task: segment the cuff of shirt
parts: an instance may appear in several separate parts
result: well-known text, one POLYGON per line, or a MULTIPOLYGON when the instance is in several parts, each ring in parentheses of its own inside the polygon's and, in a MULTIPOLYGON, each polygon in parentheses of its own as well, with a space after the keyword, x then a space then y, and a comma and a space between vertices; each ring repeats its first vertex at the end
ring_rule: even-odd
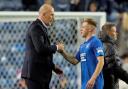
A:
POLYGON ((58 52, 58 45, 56 45, 57 49, 58 52))

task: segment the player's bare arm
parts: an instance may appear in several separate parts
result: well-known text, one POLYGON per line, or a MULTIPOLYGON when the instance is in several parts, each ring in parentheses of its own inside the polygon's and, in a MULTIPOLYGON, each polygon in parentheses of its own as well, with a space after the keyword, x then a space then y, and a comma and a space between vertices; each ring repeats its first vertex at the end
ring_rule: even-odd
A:
POLYGON ((97 77, 100 73, 101 72, 104 65, 104 56, 99 56, 98 58, 97 56, 98 62, 98 63, 94 73, 92 77, 92 78, 96 79, 97 77))
POLYGON ((98 58, 97 56, 98 62, 98 63, 94 72, 90 80, 88 81, 87 86, 86 84, 87 89, 93 88, 93 87, 95 83, 95 81, 102 70, 102 69, 104 65, 104 56, 99 56, 98 58))
POLYGON ((61 53, 64 58, 69 62, 74 65, 75 65, 79 62, 73 55, 66 53, 66 51, 64 49, 61 53))

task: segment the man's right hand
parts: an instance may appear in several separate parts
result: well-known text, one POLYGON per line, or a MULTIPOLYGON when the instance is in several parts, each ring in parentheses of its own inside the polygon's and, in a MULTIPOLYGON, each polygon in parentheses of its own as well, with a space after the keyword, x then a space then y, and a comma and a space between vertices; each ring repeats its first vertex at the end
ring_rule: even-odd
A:
POLYGON ((56 46, 57 46, 57 51, 61 53, 62 52, 64 51, 64 44, 62 42, 58 42, 56 46))

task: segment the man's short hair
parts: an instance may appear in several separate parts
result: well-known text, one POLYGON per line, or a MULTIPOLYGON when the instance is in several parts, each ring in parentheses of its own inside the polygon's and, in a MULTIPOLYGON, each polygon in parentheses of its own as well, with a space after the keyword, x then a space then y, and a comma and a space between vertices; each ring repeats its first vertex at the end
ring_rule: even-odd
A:
POLYGON ((106 32, 107 31, 111 31, 111 28, 115 26, 117 26, 113 23, 108 22, 106 23, 102 26, 102 30, 106 32))
POLYGON ((100 31, 98 35, 100 37, 98 38, 102 38, 101 39, 106 37, 107 34, 108 36, 108 33, 106 32, 111 31, 111 29, 114 25, 115 27, 115 24, 108 22, 106 23, 102 26, 102 30, 100 31))
POLYGON ((92 20, 94 19, 88 18, 86 19, 85 19, 81 22, 84 23, 82 22, 87 22, 89 24, 94 26, 95 28, 97 25, 96 21, 92 20))

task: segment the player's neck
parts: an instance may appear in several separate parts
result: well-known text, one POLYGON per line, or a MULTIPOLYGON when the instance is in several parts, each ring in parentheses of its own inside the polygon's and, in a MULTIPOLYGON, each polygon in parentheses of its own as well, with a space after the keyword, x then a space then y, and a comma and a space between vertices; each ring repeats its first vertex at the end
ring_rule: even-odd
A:
POLYGON ((87 41, 93 36, 95 35, 93 34, 88 34, 86 38, 84 39, 87 41))

